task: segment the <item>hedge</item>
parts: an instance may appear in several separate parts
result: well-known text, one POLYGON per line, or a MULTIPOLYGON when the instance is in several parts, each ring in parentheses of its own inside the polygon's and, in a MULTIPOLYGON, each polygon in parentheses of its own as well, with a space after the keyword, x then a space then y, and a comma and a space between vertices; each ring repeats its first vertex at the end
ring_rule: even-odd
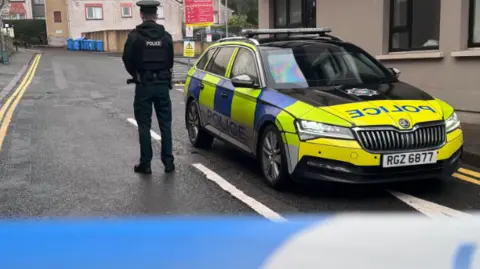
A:
POLYGON ((15 34, 15 40, 24 43, 24 42, 33 45, 47 45, 46 23, 44 19, 26 19, 24 20, 3 20, 3 22, 13 25, 15 34))

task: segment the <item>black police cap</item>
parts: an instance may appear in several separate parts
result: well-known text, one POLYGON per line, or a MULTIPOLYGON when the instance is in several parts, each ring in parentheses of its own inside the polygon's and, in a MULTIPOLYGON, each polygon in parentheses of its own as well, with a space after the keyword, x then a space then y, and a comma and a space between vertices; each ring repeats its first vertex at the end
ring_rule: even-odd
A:
POLYGON ((149 13, 156 13, 157 9, 157 8, 160 4, 160 2, 153 0, 142 0, 135 3, 140 7, 140 11, 142 12, 149 13))

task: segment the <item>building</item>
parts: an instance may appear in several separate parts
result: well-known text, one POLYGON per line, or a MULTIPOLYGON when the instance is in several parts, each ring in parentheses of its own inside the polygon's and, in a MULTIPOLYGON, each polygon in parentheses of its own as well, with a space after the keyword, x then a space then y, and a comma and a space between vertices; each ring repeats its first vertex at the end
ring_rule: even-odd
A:
MULTIPOLYGON (((141 19, 138 7, 135 0, 125 0, 123 1, 113 0, 48 0, 46 7, 47 21, 47 28, 49 44, 55 46, 64 46, 68 38, 74 38, 81 37, 83 33, 99 31, 116 30, 131 30, 141 23, 141 19), (58 28, 65 28, 69 30, 65 31, 58 28)), ((179 39, 182 35, 182 4, 174 0, 161 0, 161 5, 158 9, 159 23, 164 24, 173 37, 179 39), (169 14, 165 18, 164 14, 169 14)))
MULTIPOLYGON (((136 0, 48 0, 45 8, 47 21, 47 32, 49 44, 55 46, 64 46, 67 39, 81 37, 83 33, 99 31, 114 30, 131 30, 137 25, 141 23, 141 19, 138 6, 136 6, 136 0)), ((184 16, 183 1, 179 0, 160 0, 161 4, 158 9, 159 23, 163 24, 170 33, 175 41, 183 39, 183 32, 184 16)), ((220 22, 225 21, 225 15, 230 16, 233 11, 216 2, 217 18, 220 22), (217 14, 220 9, 220 15, 217 14)), ((30 1, 44 1, 42 0, 27 0, 30 1)))
POLYGON ((44 0, 9 0, 7 7, 8 11, 5 17, 9 19, 45 19, 45 9, 44 0))
POLYGON ((389 67, 396 67, 402 72, 401 79, 425 90, 433 95, 450 103, 456 108, 463 121, 468 122, 480 123, 480 50, 480 0, 363 0, 359 1, 345 0, 259 0, 259 28, 308 27, 332 27, 332 34, 359 45, 389 67))

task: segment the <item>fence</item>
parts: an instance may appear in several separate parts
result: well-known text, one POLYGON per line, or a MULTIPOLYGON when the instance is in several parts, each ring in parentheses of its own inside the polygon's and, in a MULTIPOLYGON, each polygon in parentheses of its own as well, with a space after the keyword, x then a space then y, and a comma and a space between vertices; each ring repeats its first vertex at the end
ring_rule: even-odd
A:
MULTIPOLYGON (((215 41, 222 38, 227 37, 226 26, 212 26, 211 29, 212 41, 215 41)), ((193 39, 196 41, 205 42, 207 42, 207 35, 206 28, 202 27, 201 28, 200 27, 194 29, 194 35, 193 39)), ((242 28, 238 26, 229 26, 228 29, 228 36, 237 36, 241 34, 241 32, 242 28)), ((185 29, 183 32, 183 36, 185 36, 185 29)))

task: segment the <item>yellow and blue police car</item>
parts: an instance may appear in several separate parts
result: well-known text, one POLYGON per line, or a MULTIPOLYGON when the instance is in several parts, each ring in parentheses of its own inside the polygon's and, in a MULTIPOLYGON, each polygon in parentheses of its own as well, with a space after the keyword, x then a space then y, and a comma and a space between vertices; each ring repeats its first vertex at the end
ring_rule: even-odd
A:
POLYGON ((398 80, 399 70, 386 67, 359 47, 330 34, 331 30, 327 28, 305 28, 301 29, 260 29, 244 30, 241 37, 222 39, 208 48, 188 73, 184 90, 186 109, 185 119, 190 141, 196 147, 209 148, 216 137, 231 144, 258 159, 267 183, 274 188, 286 187, 290 181, 311 180, 322 180, 349 183, 376 183, 437 178, 452 174, 457 168, 462 152, 463 136, 459 120, 452 107, 446 103, 413 86, 398 80), (269 35, 264 38, 255 38, 260 35, 269 35))

